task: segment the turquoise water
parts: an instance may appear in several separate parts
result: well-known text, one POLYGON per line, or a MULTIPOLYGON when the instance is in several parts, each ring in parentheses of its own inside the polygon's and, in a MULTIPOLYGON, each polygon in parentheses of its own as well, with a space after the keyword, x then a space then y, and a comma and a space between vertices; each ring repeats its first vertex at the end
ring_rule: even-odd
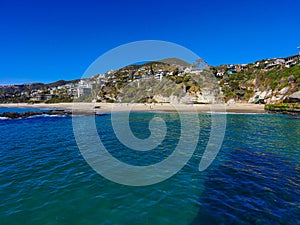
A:
MULTIPOLYGON (((239 115, 235 114, 227 115, 227 129, 222 148, 213 164, 204 172, 198 172, 198 166, 209 137, 210 127, 210 115, 200 114, 201 129, 198 146, 192 158, 182 170, 170 179, 154 185, 142 187, 131 187, 114 183, 97 174, 84 160, 78 148, 73 133, 71 117, 42 117, 14 120, 0 119, 0 195, 0 223, 5 225, 22 224, 34 225, 47 224, 185 224, 189 225, 204 224, 300 224, 300 165, 300 119, 285 115, 239 115)), ((125 148, 117 140, 112 130, 110 116, 95 117, 99 135, 110 153, 124 162, 139 165, 147 165, 158 162, 168 156, 176 146, 180 131, 180 125, 177 114, 172 113, 155 114, 164 118, 167 123, 168 131, 165 142, 155 151, 139 153, 125 148)), ((153 117, 153 113, 133 113, 130 118, 132 130, 137 137, 145 138, 150 134, 147 128, 149 120, 153 117)), ((7 110, 0 107, 0 113, 7 110)))

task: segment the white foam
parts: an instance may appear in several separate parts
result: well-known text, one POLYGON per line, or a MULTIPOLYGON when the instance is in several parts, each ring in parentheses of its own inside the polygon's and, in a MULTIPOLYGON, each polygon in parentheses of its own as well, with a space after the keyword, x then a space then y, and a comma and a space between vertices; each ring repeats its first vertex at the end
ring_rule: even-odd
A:
POLYGON ((67 117, 64 115, 54 115, 44 114, 40 114, 42 115, 37 115, 26 117, 29 119, 33 118, 37 118, 52 117, 67 117))
POLYGON ((226 114, 231 115, 229 114, 244 115, 254 115, 267 114, 265 113, 260 113, 244 112, 217 112, 209 111, 205 113, 210 114, 226 114))

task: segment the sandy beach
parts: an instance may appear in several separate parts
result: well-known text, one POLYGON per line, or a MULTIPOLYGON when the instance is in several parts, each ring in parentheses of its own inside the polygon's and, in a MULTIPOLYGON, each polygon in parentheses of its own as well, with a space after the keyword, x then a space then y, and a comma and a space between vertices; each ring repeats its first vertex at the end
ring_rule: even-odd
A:
POLYGON ((185 112, 222 112, 245 113, 265 113, 264 105, 254 104, 238 103, 229 105, 225 104, 221 105, 207 104, 208 105, 200 104, 181 104, 175 105, 167 103, 161 104, 160 103, 154 104, 146 104, 140 103, 136 104, 118 103, 59 103, 49 104, 41 103, 37 104, 17 103, 11 103, 9 104, 0 104, 0 107, 15 108, 40 108, 63 109, 91 110, 98 112, 102 112, 119 111, 153 111, 172 112, 176 111, 185 112))

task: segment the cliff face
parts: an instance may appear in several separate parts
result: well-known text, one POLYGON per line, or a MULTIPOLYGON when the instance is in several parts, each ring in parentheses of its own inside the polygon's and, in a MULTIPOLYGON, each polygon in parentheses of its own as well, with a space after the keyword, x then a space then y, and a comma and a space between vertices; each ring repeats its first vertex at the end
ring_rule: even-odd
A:
MULTIPOLYGON (((267 104, 275 104, 285 102, 298 102, 300 99, 289 97, 300 90, 300 54, 294 56, 278 59, 261 60, 250 64, 224 65, 214 67, 210 66, 206 73, 202 70, 198 73, 194 73, 191 66, 182 65, 178 67, 174 63, 171 68, 169 64, 160 64, 159 70, 154 69, 154 75, 163 71, 163 80, 166 78, 177 84, 172 88, 177 90, 177 94, 173 94, 164 87, 161 91, 151 92, 148 96, 152 95, 154 100, 160 102, 176 102, 209 103, 218 99, 224 98, 226 102, 232 103, 237 102, 241 102, 267 104), (210 79, 211 74, 216 79, 210 79)), ((146 72, 150 69, 144 66, 146 72)))
POLYGON ((197 66, 188 64, 183 61, 172 59, 169 59, 157 62, 152 62, 141 65, 134 65, 123 68, 106 75, 105 83, 98 89, 98 101, 136 102, 161 102, 184 103, 209 103, 217 99, 220 93, 220 90, 214 75, 210 70, 205 69, 201 69, 197 66))
POLYGON ((283 61, 270 60, 258 61, 258 62, 245 65, 225 65, 211 68, 216 76, 219 80, 219 83, 222 88, 226 100, 233 99, 236 101, 240 101, 252 103, 257 103, 270 104, 283 102, 288 100, 290 95, 298 91, 299 91, 300 77, 300 57, 294 57, 292 64, 288 64, 283 61))
POLYGON ((33 84, 4 86, 0 87, 0 101, 5 102, 25 102, 30 100, 37 93, 50 94, 56 98, 61 98, 60 94, 69 101, 76 99, 80 101, 121 102, 170 102, 193 103, 209 103, 224 100, 232 105, 235 102, 241 102, 269 104, 292 102, 298 102, 299 98, 292 97, 298 91, 300 91, 300 55, 277 59, 261 60, 253 63, 232 65, 208 66, 205 62, 200 60, 194 65, 189 64, 179 59, 173 58, 154 62, 150 62, 140 65, 130 65, 120 69, 102 74, 96 75, 88 79, 69 81, 59 81, 49 84, 43 84, 39 83, 33 84), (199 68, 199 62, 206 66, 199 68))

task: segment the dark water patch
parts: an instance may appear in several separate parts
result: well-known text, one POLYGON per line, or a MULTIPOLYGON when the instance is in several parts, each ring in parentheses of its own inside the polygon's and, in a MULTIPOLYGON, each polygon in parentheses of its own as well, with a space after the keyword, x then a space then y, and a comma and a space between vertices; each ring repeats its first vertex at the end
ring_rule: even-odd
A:
POLYGON ((300 120, 300 115, 289 115, 289 117, 288 118, 292 120, 300 120))
POLYGON ((207 174, 206 180, 204 184, 205 188, 198 202, 200 207, 198 216, 190 225, 239 224, 288 224, 292 225, 299 224, 300 214, 300 172, 295 163, 279 155, 252 149, 236 149, 231 152, 229 159, 220 166, 216 168, 212 168, 207 174))

